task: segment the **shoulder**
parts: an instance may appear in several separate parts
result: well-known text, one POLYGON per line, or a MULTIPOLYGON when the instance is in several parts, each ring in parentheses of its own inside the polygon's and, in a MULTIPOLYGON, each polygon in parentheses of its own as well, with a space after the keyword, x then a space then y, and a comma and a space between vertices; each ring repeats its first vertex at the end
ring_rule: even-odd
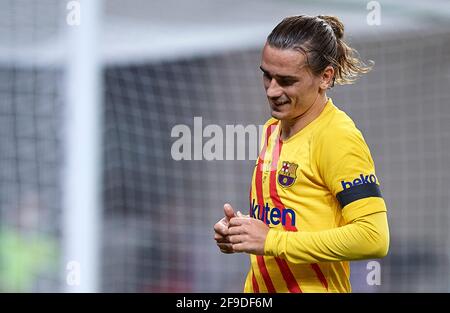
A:
POLYGON ((360 163, 372 164, 373 162, 370 151, 361 131, 357 127, 351 118, 343 111, 333 106, 333 112, 327 116, 327 120, 318 127, 313 135, 312 142, 312 149, 313 157, 316 161, 319 167, 331 168, 335 168, 343 162, 360 163))
POLYGON ((320 149, 326 148, 328 149, 335 147, 342 149, 356 145, 366 146, 362 132, 357 127, 354 122, 345 112, 334 106, 333 106, 331 114, 329 114, 327 118, 316 130, 313 136, 314 138, 315 146, 320 149))

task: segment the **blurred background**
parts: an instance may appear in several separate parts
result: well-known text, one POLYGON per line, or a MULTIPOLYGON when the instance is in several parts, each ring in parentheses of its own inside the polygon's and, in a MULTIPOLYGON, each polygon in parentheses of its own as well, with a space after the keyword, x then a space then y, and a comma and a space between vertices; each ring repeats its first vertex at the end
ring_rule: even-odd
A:
MULTIPOLYGON (((74 1, 52 0, 0 0, 0 291, 35 292, 99 291, 104 292, 240 292, 249 266, 247 255, 222 255, 213 242, 213 224, 223 216, 222 205, 226 202, 248 213, 248 192, 254 161, 247 156, 244 160, 194 160, 194 150, 203 144, 192 139, 192 160, 174 160, 170 151, 175 141, 171 130, 182 123, 194 131, 194 117, 201 117, 203 126, 215 124, 225 131, 226 125, 262 125, 269 116, 259 66, 261 49, 269 32, 283 17, 301 14, 327 14, 340 16, 346 28, 345 39, 359 51, 363 60, 375 60, 375 68, 352 86, 335 86, 329 94, 336 105, 349 114, 363 133, 371 149, 388 208, 391 236, 390 254, 381 261, 381 284, 367 284, 368 261, 352 262, 352 279, 354 292, 450 292, 450 274, 450 1, 405 1, 195 0, 88 0, 74 1)), ((230 149, 247 143, 235 142, 230 149)))

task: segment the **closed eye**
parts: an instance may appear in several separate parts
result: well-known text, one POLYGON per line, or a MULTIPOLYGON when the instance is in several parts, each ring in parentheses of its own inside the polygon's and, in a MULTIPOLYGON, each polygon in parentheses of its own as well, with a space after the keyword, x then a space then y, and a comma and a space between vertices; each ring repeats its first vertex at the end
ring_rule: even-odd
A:
POLYGON ((284 87, 290 86, 296 83, 297 81, 298 80, 286 79, 281 79, 277 80, 277 81, 280 86, 286 86, 284 87))
POLYGON ((271 80, 273 79, 271 78, 275 78, 277 82, 280 86, 287 87, 292 85, 299 81, 298 80, 296 77, 290 76, 285 76, 277 75, 273 76, 267 71, 261 67, 260 68, 263 73, 263 75, 264 79, 271 80))

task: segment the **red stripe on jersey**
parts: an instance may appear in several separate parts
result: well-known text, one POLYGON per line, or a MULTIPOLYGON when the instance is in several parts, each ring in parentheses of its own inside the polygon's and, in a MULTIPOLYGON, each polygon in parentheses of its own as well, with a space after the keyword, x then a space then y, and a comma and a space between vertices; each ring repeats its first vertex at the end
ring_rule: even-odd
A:
POLYGON ((328 283, 326 278, 322 272, 318 264, 311 264, 312 269, 314 270, 317 276, 326 290, 328 291, 328 283))
MULTIPOLYGON (((255 179, 255 184, 257 199, 258 204, 259 203, 260 207, 264 206, 264 202, 262 182, 262 175, 266 151, 270 136, 272 132, 272 127, 276 122, 267 127, 265 141, 259 157, 258 158, 255 179)), ((261 274, 266 285, 268 292, 272 293, 276 292, 266 266, 263 256, 256 256, 257 260, 258 267, 261 274)), ((263 213, 264 214, 263 210, 259 210, 263 213)))
MULTIPOLYGON (((276 181, 277 171, 277 166, 279 158, 281 153, 283 142, 278 138, 276 146, 273 151, 272 160, 272 166, 270 176, 270 195, 275 206, 280 209, 282 217, 283 216, 283 212, 285 208, 278 194, 277 189, 276 181)), ((292 224, 291 217, 286 214, 286 225, 284 225, 284 229, 288 231, 297 231, 297 228, 292 224)))
MULTIPOLYGON (((281 201, 276 189, 276 182, 277 166, 279 158, 281 153, 282 146, 282 142, 278 137, 275 144, 275 147, 273 148, 272 159, 272 163, 270 175, 270 180, 269 184, 270 188, 270 195, 275 207, 278 207, 282 213, 285 208, 281 201)), ((297 281, 291 271, 288 265, 286 260, 279 258, 275 258, 284 279, 290 292, 301 293, 302 291, 299 286, 297 281)), ((289 231, 295 231, 297 230, 294 225, 291 225, 290 217, 286 214, 287 220, 286 224, 284 228, 289 231)))
POLYGON ((253 292, 255 293, 259 293, 259 288, 254 272, 252 268, 252 280, 253 292))
MULTIPOLYGON (((281 212, 281 216, 285 207, 282 202, 277 192, 276 185, 277 166, 283 143, 279 137, 277 141, 278 145, 278 149, 274 149, 274 152, 272 157, 272 161, 273 167, 271 168, 270 181, 270 192, 272 200, 274 203, 275 207, 280 208, 281 212)), ((326 278, 317 264, 311 264, 311 268, 315 271, 316 275, 324 287, 328 290, 328 284, 326 278)), ((286 225, 283 227, 288 231, 297 231, 296 225, 292 225, 291 219, 289 215, 286 215, 286 225)))
MULTIPOLYGON (((275 127, 276 122, 274 122, 267 127, 266 132, 264 143, 263 147, 258 158, 256 173, 255 178, 255 184, 257 196, 257 203, 259 203, 261 208, 265 207, 264 206, 263 192, 262 183, 262 176, 264 164, 265 156, 269 140, 273 130, 275 127)), ((261 221, 264 214, 264 210, 260 209, 261 213, 261 218, 260 216, 261 221)), ((252 203, 252 199, 250 199, 250 204, 252 203)))
POLYGON ((262 275, 264 281, 266 285, 267 289, 269 293, 276 293, 276 291, 269 274, 267 268, 265 264, 264 257, 260 255, 258 255, 256 256, 259 269, 262 275))
POLYGON ((287 285, 288 289, 291 293, 302 293, 302 291, 299 286, 288 265, 286 260, 276 257, 275 259, 279 267, 283 277, 287 285))

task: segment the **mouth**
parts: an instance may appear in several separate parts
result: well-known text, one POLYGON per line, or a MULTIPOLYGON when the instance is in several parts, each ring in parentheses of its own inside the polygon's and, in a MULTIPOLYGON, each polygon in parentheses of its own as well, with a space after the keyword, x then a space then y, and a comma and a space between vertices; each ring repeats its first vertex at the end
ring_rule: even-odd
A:
POLYGON ((272 106, 272 109, 276 111, 277 111, 283 106, 290 103, 290 101, 272 101, 270 102, 272 106))

